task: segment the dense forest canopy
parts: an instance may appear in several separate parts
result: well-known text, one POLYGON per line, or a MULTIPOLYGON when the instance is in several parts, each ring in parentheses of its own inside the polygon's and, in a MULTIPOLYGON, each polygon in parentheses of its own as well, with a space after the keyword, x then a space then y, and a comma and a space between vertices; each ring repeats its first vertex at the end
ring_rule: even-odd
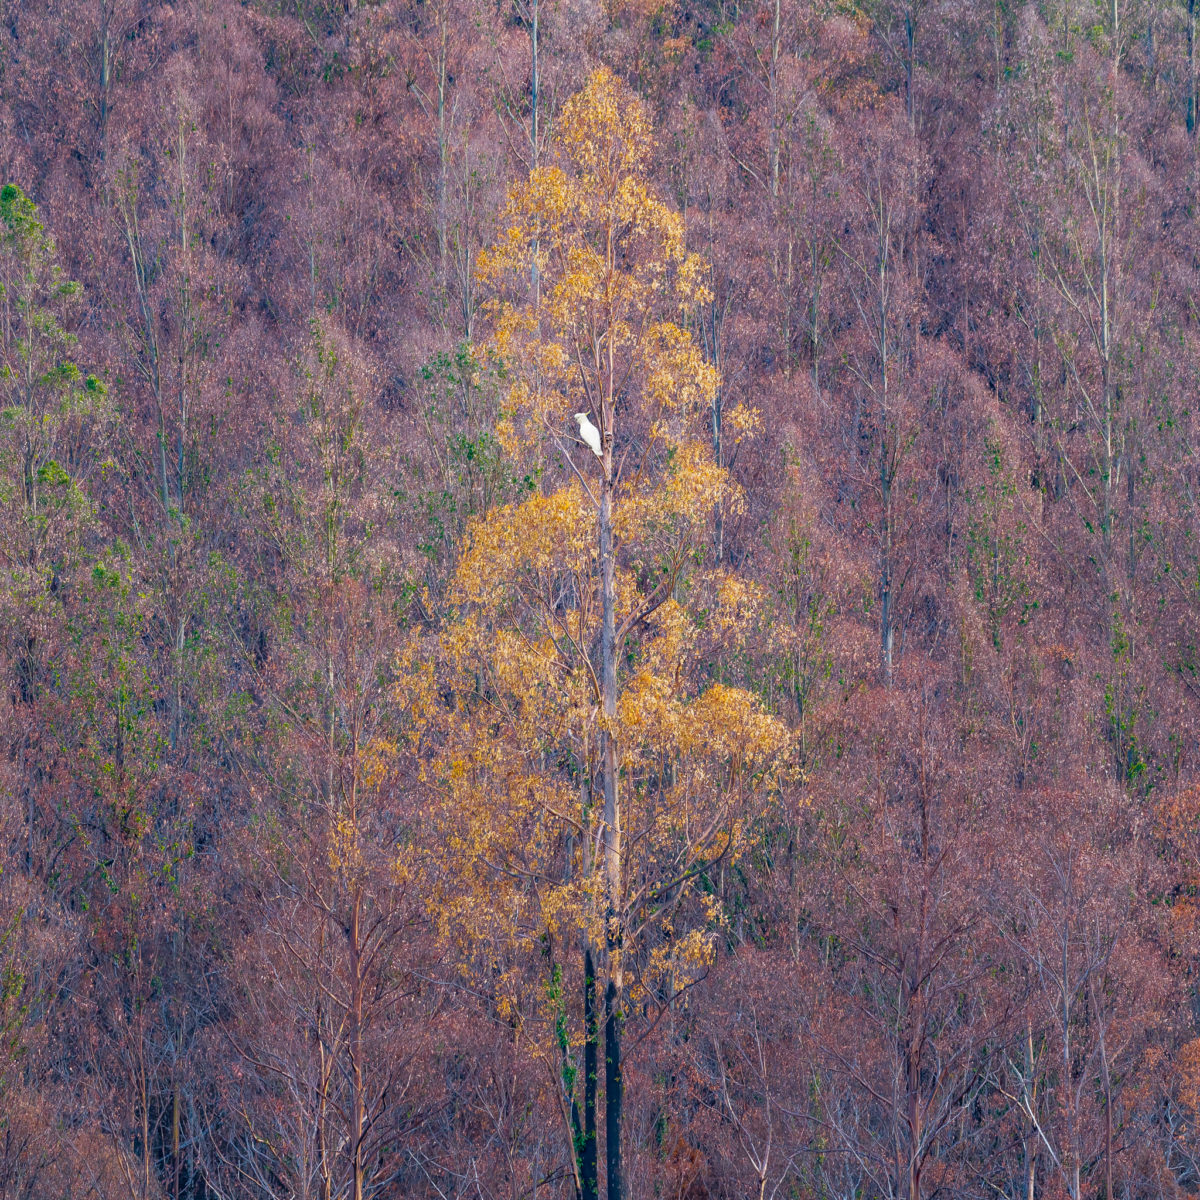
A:
POLYGON ((0 1198, 36 1200, 600 1200, 1145 1200, 1200 1195, 1200 163, 1193 0, 0 0, 0 1198))

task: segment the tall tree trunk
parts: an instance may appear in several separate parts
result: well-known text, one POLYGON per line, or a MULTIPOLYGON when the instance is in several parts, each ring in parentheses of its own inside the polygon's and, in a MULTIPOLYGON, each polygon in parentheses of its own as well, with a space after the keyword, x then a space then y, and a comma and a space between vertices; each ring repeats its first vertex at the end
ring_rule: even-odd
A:
POLYGON ((177 1079, 173 1088, 171 1136, 172 1173, 173 1179, 172 1192, 173 1200, 180 1200, 181 1188, 180 1140, 181 1126, 181 1100, 179 1083, 177 1079))
MULTIPOLYGON (((539 164, 539 138, 540 68, 539 59, 540 47, 539 0, 531 0, 529 11, 529 21, 531 46, 530 121, 530 171, 537 171, 539 164)), ((535 238, 533 245, 531 279, 535 306, 540 302, 540 284, 538 262, 538 242, 535 238)))
POLYGON ((1195 56, 1196 0, 1187 0, 1187 38, 1188 84, 1186 127, 1189 134, 1194 134, 1197 122, 1197 98, 1195 56))
POLYGON ((912 5, 908 5, 905 12, 905 37, 906 53, 905 57, 906 107, 910 133, 915 133, 915 105, 914 82, 915 60, 916 18, 912 5))
POLYGON ((100 33, 99 57, 100 57, 98 114, 98 158, 103 159, 105 155, 107 130, 110 106, 112 50, 110 22, 112 13, 106 7, 103 14, 100 33))
POLYGON ((893 588, 893 560, 892 483, 885 439, 880 451, 881 455, 880 479, 882 516, 880 570, 880 656, 882 681, 885 687, 890 688, 893 680, 894 641, 893 588))
POLYGON ((778 218, 775 206, 779 192, 780 160, 780 137, 778 103, 778 67, 781 45, 781 0, 775 0, 774 6, 768 82, 770 113, 769 150, 770 190, 772 202, 772 219, 778 218))
POLYGON ((592 947, 585 948, 584 967, 584 1116, 580 1156, 581 1200, 598 1200, 598 1170, 596 1118, 599 1028, 596 1000, 596 970, 592 947))
POLYGON ((539 163, 539 102, 540 98, 539 45, 540 30, 539 25, 539 0, 531 0, 529 12, 530 17, 531 65, 530 100, 531 104, 530 123, 530 154, 531 170, 537 170, 539 163))
POLYGON ((357 886, 353 902, 348 938, 350 945, 351 969, 350 1025, 348 1043, 351 1072, 352 1098, 350 1136, 351 1140, 352 1200, 363 1200, 364 1182, 364 1157, 363 1146, 367 1123, 362 1038, 365 984, 361 935, 361 916, 362 902, 361 891, 357 886))
POLYGON ((620 1060, 622 972, 621 955, 622 880, 621 876, 622 834, 618 790, 618 749, 615 731, 617 698, 615 629, 616 586, 612 499, 615 476, 614 448, 615 378, 610 349, 603 417, 603 478, 600 509, 600 560, 602 591, 602 633, 601 640, 603 721, 601 739, 604 803, 604 862, 606 906, 606 943, 608 966, 605 993, 605 1090, 607 1189, 608 1200, 622 1200, 621 1115, 621 1079, 620 1060))
POLYGON ((882 680, 885 687, 891 688, 893 677, 894 628, 892 487, 894 471, 889 449, 888 427, 890 414, 890 374, 888 358, 889 341, 888 326, 889 260, 888 231, 880 194, 878 269, 878 341, 880 357, 879 395, 880 399, 879 470, 881 514, 880 569, 880 647, 882 680))
POLYGON ((605 993, 605 1094, 607 1193, 608 1200, 622 1200, 624 1195, 621 1144, 623 1097, 623 1080, 621 1056, 621 1042, 623 1017, 617 980, 610 974, 605 993))
POLYGON ((1036 1058, 1034 1051, 1032 1019, 1027 1018, 1026 1038, 1024 1048, 1025 1063, 1022 1084, 1024 1106, 1029 1119, 1029 1125, 1022 1136, 1026 1161, 1025 1166, 1026 1185, 1023 1200, 1036 1200, 1036 1183, 1038 1148, 1037 1130, 1034 1121, 1035 1107, 1037 1103, 1037 1086, 1035 1082, 1036 1058))

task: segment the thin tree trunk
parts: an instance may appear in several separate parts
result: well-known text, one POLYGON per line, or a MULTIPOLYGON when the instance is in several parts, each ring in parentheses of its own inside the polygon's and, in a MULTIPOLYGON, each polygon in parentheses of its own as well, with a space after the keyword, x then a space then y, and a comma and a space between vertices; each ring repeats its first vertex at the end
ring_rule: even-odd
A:
POLYGON ((890 689, 893 679, 894 627, 894 585, 892 490, 894 478, 894 466, 889 453, 890 388, 891 380, 888 327, 890 284, 889 216, 880 184, 877 215, 878 232, 877 288, 878 296, 879 404, 880 410, 878 454, 881 511, 880 548, 880 648, 882 682, 890 689))
MULTIPOLYGON (((530 11, 531 69, 530 99, 531 103, 530 126, 530 157, 531 171, 537 171, 539 164, 539 136, 540 71, 539 60, 540 45, 539 0, 531 0, 530 11)), ((535 307, 540 303, 540 284, 538 262, 538 242, 535 238, 533 245, 531 276, 535 307)))
POLYGON ((604 803, 604 861, 606 904, 607 981, 605 991, 605 1085, 607 1200, 622 1200, 621 1114, 622 1084, 620 1061, 622 971, 621 956, 622 879, 621 875, 622 833, 618 791, 618 749, 615 731, 617 699, 615 627, 616 589, 612 497, 615 478, 614 446, 615 378, 610 342, 603 419, 603 478, 600 509, 600 560, 602 591, 602 633, 601 640, 603 721, 601 739, 604 803))
POLYGON ((100 39, 99 102, 98 157, 103 159, 105 155, 107 128, 110 103, 111 61, 111 44, 110 13, 106 10, 103 18, 100 39))
POLYGON ((910 132, 915 133, 915 106, 914 83, 916 26, 915 16, 911 5, 906 8, 905 17, 905 29, 906 49, 905 66, 906 88, 906 106, 910 132))
POLYGON ((539 110, 540 88, 539 59, 539 0, 531 0, 530 9, 531 72, 530 96, 531 102, 530 127, 530 152, 531 170, 536 170, 539 164, 539 110))
POLYGON ((585 950, 584 963, 584 1112, 582 1142, 580 1156, 581 1200, 598 1200, 598 1172, 596 1116, 599 1028, 596 1004, 596 968, 592 949, 589 945, 585 950))
POLYGON ((352 1200, 363 1200, 364 1170, 363 1144, 366 1121, 362 1042, 364 981, 361 936, 361 895, 356 888, 349 933, 352 985, 349 1046, 353 1092, 351 1122, 352 1200))
POLYGON ((1024 1200, 1036 1200, 1036 1176, 1038 1144, 1033 1120, 1037 1101, 1037 1089, 1034 1080, 1036 1061, 1034 1052, 1032 1020, 1027 1018, 1027 1025, 1025 1045, 1025 1070, 1022 1085, 1024 1093, 1024 1101, 1030 1120, 1030 1127, 1023 1139, 1026 1157, 1026 1186, 1024 1200))
POLYGON ((177 1080, 173 1092, 172 1115, 172 1144, 173 1200, 180 1200, 181 1175, 180 1161, 181 1104, 179 1084, 177 1080))
POLYGON ((437 188, 437 229, 439 260, 439 281, 444 292, 447 280, 448 226, 447 178, 448 174, 448 134, 446 105, 448 85, 448 20, 447 3, 443 3, 440 11, 439 24, 438 94, 437 107, 439 170, 437 188))
POLYGON ((621 1056, 621 1044, 623 1017, 617 981, 610 975, 605 994, 605 1092, 607 1195, 608 1200, 620 1200, 624 1197, 621 1143, 623 1096, 623 1080, 621 1056))
POLYGON ((1187 38, 1188 84, 1186 127, 1189 134, 1194 134, 1197 122, 1197 99, 1195 57, 1195 30, 1196 0, 1187 0, 1187 38))
POLYGON ((774 5, 769 75, 770 130, 769 159, 771 197, 773 204, 772 217, 776 216, 773 203, 778 200, 780 167, 780 138, 778 108, 778 66, 781 44, 781 0, 775 0, 774 5))

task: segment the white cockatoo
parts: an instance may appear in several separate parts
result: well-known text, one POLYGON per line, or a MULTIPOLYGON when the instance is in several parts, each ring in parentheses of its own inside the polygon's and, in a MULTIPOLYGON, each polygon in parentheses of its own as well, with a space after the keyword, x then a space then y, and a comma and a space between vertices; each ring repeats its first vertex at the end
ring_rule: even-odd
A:
POLYGON ((580 436, 598 458, 603 457, 600 433, 596 426, 591 422, 586 412, 575 413, 575 418, 578 424, 580 436))

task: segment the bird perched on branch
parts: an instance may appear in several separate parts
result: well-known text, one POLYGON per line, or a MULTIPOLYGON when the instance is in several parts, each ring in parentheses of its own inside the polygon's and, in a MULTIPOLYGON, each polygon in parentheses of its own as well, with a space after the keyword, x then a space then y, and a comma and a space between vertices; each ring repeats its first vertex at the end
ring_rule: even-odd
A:
POLYGON ((574 415, 578 424, 580 436, 598 458, 603 458, 600 433, 586 413, 581 412, 574 415))

